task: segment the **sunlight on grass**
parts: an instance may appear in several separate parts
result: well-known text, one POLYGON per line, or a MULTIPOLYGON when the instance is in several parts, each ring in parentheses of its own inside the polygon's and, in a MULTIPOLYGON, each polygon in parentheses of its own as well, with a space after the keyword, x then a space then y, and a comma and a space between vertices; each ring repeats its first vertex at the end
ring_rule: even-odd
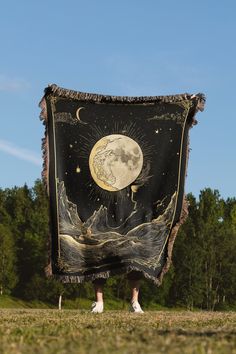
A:
POLYGON ((102 314, 94 315, 85 310, 48 310, 17 309, 11 310, 3 308, 0 312, 0 347, 3 353, 24 353, 28 352, 45 353, 145 353, 216 353, 229 354, 236 353, 236 313, 232 312, 219 313, 205 312, 197 312, 149 311, 142 315, 132 314, 126 311, 107 311, 102 314))

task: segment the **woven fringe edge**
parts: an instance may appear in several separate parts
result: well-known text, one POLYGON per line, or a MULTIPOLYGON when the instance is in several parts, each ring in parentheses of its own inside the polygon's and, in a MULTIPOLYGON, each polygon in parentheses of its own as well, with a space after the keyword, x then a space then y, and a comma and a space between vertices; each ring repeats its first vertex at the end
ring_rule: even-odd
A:
POLYGON ((54 84, 50 84, 45 90, 45 95, 53 94, 61 97, 81 100, 84 101, 89 101, 101 103, 109 102, 120 103, 152 103, 160 101, 162 102, 169 103, 178 102, 186 100, 197 100, 197 109, 203 111, 206 99, 205 95, 203 93, 199 93, 192 95, 188 93, 174 95, 154 96, 121 96, 105 95, 92 93, 88 93, 62 88, 54 84))
POLYGON ((49 275, 50 277, 63 283, 82 283, 86 281, 93 281, 97 279, 102 279, 100 278, 106 279, 110 278, 112 276, 122 274, 127 274, 132 271, 137 271, 142 273, 142 274, 145 278, 154 282, 154 284, 159 286, 161 283, 159 279, 150 275, 136 266, 129 265, 121 269, 106 271, 88 275, 64 275, 54 274, 50 273, 49 275))
POLYGON ((49 165, 48 143, 48 135, 47 116, 47 111, 46 100, 44 96, 40 101, 39 106, 41 109, 40 116, 40 120, 42 120, 45 127, 44 136, 42 139, 42 143, 41 148, 43 160, 43 166, 41 176, 48 195, 49 195, 48 175, 49 165))
MULTIPOLYGON (((39 107, 41 108, 41 111, 39 116, 41 121, 42 121, 45 128, 44 135, 42 139, 41 150, 42 151, 43 163, 41 175, 44 186, 48 196, 49 196, 49 181, 48 177, 49 165, 48 136, 47 114, 47 108, 45 96, 44 96, 39 103, 39 107)), ((50 233, 49 233, 47 241, 48 257, 48 263, 44 270, 46 277, 52 277, 53 272, 52 274, 51 253, 51 238, 50 233)))
POLYGON ((186 220, 188 216, 188 202, 185 196, 181 212, 180 220, 178 221, 172 229, 168 240, 167 253, 167 259, 165 264, 159 276, 158 277, 158 282, 160 286, 162 282, 165 274, 166 274, 170 267, 172 263, 172 253, 174 244, 178 231, 180 227, 186 220))

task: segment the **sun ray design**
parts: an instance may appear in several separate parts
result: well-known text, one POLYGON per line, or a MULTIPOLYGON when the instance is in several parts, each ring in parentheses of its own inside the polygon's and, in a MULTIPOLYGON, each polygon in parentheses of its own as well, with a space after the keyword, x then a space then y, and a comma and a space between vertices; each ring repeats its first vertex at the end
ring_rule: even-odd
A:
MULTIPOLYGON (((148 145, 148 140, 145 135, 135 123, 136 122, 128 122, 122 121, 114 121, 111 131, 112 134, 121 134, 128 137, 136 142, 140 146, 143 156, 143 166, 140 173, 137 177, 137 185, 141 186, 148 182, 152 175, 149 174, 150 170, 152 152, 153 148, 149 143, 148 145)), ((97 200, 98 196, 108 204, 112 204, 115 200, 124 201, 129 197, 130 202, 135 205, 133 198, 131 198, 132 193, 131 189, 131 185, 117 190, 111 193, 102 188, 95 182, 91 175, 85 184, 88 189, 88 194, 91 200, 97 200)), ((102 139, 106 136, 106 132, 102 128, 102 126, 98 126, 95 124, 91 124, 89 128, 90 128, 86 135, 81 135, 81 144, 73 150, 77 153, 79 158, 89 161, 89 157, 92 150, 98 141, 102 139)))

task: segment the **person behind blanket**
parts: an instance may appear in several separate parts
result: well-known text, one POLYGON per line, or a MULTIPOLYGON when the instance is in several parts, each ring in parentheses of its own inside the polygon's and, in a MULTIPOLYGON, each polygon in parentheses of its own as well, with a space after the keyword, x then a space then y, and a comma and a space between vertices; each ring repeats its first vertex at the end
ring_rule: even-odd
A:
MULTIPOLYGON (((136 271, 132 271, 126 275, 129 281, 131 292, 130 312, 140 313, 144 313, 139 303, 138 299, 139 295, 140 281, 142 277, 141 272, 136 271)), ((95 294, 95 300, 92 304, 91 311, 93 313, 102 313, 104 309, 103 293, 103 289, 106 282, 106 279, 102 278, 99 278, 93 281, 95 294)))

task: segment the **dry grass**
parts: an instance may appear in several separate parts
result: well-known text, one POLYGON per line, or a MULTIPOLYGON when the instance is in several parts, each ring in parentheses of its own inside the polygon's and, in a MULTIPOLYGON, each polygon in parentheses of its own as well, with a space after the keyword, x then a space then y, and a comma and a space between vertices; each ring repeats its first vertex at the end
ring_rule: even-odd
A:
POLYGON ((55 310, 49 310, 1 309, 0 314, 0 353, 77 353, 81 354, 86 353, 164 353, 194 353, 199 354, 204 353, 213 354, 217 353, 228 354, 236 353, 236 313, 230 312, 225 313, 156 311, 148 312, 142 315, 129 313, 122 311, 108 311, 102 314, 93 315, 86 311, 65 310, 61 311, 55 310))

